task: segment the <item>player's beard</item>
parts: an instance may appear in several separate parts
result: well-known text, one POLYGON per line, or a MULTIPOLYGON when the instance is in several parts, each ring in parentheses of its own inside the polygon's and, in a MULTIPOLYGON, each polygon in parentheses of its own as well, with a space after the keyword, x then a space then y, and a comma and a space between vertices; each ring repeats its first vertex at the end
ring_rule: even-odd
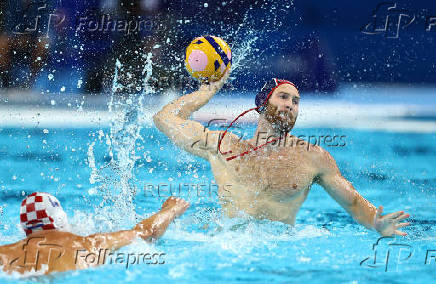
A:
POLYGON ((278 111, 278 107, 272 105, 268 103, 265 112, 265 116, 266 120, 272 124, 274 128, 280 132, 281 133, 288 133, 291 131, 295 124, 296 120, 289 111, 278 111))

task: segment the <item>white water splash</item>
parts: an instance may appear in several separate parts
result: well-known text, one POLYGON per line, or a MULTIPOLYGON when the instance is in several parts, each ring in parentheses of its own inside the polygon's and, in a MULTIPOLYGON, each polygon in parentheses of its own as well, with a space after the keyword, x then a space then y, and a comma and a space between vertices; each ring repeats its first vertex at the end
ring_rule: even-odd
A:
MULTIPOLYGON (((100 220, 106 229, 119 229, 136 221, 136 215, 133 200, 137 191, 135 184, 134 168, 136 160, 141 157, 136 156, 135 151, 135 147, 138 140, 141 139, 140 132, 142 127, 139 121, 144 115, 144 101, 148 99, 153 90, 147 83, 152 74, 152 67, 151 52, 145 57, 146 63, 142 71, 143 78, 143 84, 141 94, 114 94, 121 91, 126 87, 119 83, 119 72, 123 70, 123 66, 119 60, 117 60, 112 88, 112 92, 108 107, 109 111, 115 113, 115 118, 111 121, 110 134, 106 136, 106 144, 108 148, 108 154, 111 159, 109 163, 98 168, 95 161, 94 153, 95 141, 90 144, 88 150, 88 164, 91 169, 90 184, 97 184, 97 194, 100 194, 103 198, 102 202, 96 208, 96 218, 100 220)), ((101 140, 101 131, 99 131, 99 136, 101 140)))

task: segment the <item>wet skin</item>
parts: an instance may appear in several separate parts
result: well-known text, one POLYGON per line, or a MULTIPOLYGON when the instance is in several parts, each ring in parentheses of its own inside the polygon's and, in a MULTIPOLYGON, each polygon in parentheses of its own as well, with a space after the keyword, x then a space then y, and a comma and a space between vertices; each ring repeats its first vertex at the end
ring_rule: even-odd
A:
POLYGON ((109 253, 128 245, 140 238, 147 241, 155 240, 162 236, 171 222, 185 212, 190 204, 179 198, 170 197, 163 205, 161 210, 149 218, 142 221, 136 225, 133 229, 109 233, 100 233, 84 237, 68 232, 64 232, 57 230, 40 231, 32 233, 24 239, 12 244, 0 246, 0 265, 6 273, 19 272, 17 273, 36 272, 37 275, 70 270, 82 269, 93 266, 104 264, 103 256, 98 261, 94 261, 90 258, 85 257, 91 253, 98 255, 105 255, 101 252, 109 253))
POLYGON ((224 131, 211 131, 199 123, 188 119, 192 114, 206 104, 223 85, 229 76, 229 71, 220 81, 201 85, 198 91, 182 96, 162 108, 153 118, 156 127, 178 146, 186 151, 209 161, 216 181, 219 187, 220 201, 224 212, 230 217, 238 216, 242 212, 259 219, 269 219, 295 225, 296 215, 308 195, 312 184, 317 183, 359 223, 370 229, 374 229, 382 235, 407 235, 398 229, 409 225, 400 221, 410 216, 402 211, 381 216, 382 207, 377 208, 359 194, 355 188, 341 174, 334 159, 327 151, 316 145, 308 145, 306 141, 300 140, 288 133, 293 127, 298 116, 300 95, 297 89, 289 84, 279 85, 271 95, 265 112, 260 115, 255 135, 251 139, 243 140, 229 132, 222 139, 220 151, 217 151, 218 142, 224 131), (283 137, 280 141, 286 140, 288 143, 271 143, 256 150, 252 148, 265 143, 265 137, 276 138, 283 137), (238 154, 249 151, 244 156, 238 154), (236 158, 227 160, 236 154, 236 158))

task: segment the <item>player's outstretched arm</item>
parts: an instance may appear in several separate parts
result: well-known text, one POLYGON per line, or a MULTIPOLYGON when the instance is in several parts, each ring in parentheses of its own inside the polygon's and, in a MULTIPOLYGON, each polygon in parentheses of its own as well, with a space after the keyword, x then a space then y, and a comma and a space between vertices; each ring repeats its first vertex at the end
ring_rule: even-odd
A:
POLYGON ((335 161, 327 151, 322 150, 319 162, 320 168, 319 174, 317 178, 317 183, 324 187, 328 194, 342 206, 358 223, 363 225, 369 229, 375 229, 381 236, 401 235, 403 236, 408 235, 398 229, 410 225, 410 223, 400 223, 400 221, 409 217, 409 214, 404 213, 404 211, 400 211, 388 214, 382 216, 383 207, 381 205, 378 210, 374 205, 360 195, 350 182, 347 181, 341 174, 337 166, 335 161))
POLYGON ((173 220, 181 215, 186 211, 190 204, 184 200, 180 198, 170 197, 163 203, 161 211, 147 219, 142 221, 134 227, 134 230, 138 232, 139 236, 145 240, 154 239, 154 240, 159 238, 163 235, 166 230, 168 226, 173 220))
POLYGON ((163 235, 171 222, 185 212, 189 205, 189 203, 180 198, 170 197, 164 203, 161 210, 157 213, 139 223, 131 230, 127 230, 110 233, 96 234, 85 237, 85 241, 87 244, 89 250, 97 249, 101 248, 111 250, 115 250, 130 244, 139 237, 148 241, 157 239, 163 235))

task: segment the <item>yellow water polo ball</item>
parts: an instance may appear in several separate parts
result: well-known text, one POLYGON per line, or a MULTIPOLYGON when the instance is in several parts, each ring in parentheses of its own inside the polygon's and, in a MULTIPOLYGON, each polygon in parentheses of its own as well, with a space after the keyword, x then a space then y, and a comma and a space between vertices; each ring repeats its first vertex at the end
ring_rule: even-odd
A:
POLYGON ((201 81, 216 81, 220 79, 226 71, 231 67, 232 59, 231 49, 226 42, 219 37, 213 36, 202 36, 194 39, 189 45, 186 50, 185 65, 187 70, 193 77, 198 79, 201 81))

